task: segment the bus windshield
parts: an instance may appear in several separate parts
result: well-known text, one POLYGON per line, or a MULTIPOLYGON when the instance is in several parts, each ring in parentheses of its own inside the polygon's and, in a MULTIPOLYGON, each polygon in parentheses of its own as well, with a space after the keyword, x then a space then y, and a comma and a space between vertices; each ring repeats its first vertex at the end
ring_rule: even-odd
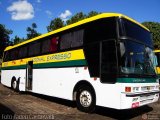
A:
POLYGON ((120 36, 125 36, 130 38, 131 39, 137 40, 138 41, 144 44, 145 45, 150 47, 153 48, 153 43, 152 38, 150 32, 136 24, 132 22, 125 19, 120 19, 120 21, 123 27, 121 27, 119 28, 123 30, 120 30, 120 36))
POLYGON ((128 40, 124 40, 126 41, 120 43, 121 55, 121 72, 127 74, 134 74, 145 75, 143 74, 150 75, 155 75, 155 73, 153 63, 152 61, 155 61, 151 59, 153 59, 152 52, 152 50, 150 48, 146 47, 142 44, 137 43, 127 39, 128 40))

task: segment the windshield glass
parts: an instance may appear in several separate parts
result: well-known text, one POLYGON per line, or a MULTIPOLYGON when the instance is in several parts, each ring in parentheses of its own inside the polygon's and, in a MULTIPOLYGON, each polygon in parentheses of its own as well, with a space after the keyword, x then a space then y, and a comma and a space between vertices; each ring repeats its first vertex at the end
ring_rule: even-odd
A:
POLYGON ((152 38, 150 32, 138 25, 130 21, 123 18, 119 20, 120 24, 120 26, 121 26, 119 31, 121 32, 119 33, 121 37, 125 36, 130 38, 131 39, 137 40, 138 41, 146 45, 147 46, 151 47, 152 49, 153 47, 153 43, 152 38))
POLYGON ((127 39, 128 40, 124 40, 126 41, 120 43, 121 55, 121 72, 125 74, 135 74, 144 75, 142 74, 149 75, 155 75, 155 73, 153 63, 154 62, 153 53, 151 49, 147 47, 146 47, 142 44, 137 43, 127 39))

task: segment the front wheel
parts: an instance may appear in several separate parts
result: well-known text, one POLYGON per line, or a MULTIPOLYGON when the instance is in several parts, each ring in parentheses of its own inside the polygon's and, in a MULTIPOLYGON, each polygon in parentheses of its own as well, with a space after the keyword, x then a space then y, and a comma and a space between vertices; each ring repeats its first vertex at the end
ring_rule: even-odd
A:
POLYGON ((76 99, 77 107, 78 109, 84 112, 90 113, 94 111, 95 110, 96 100, 95 93, 93 89, 91 87, 87 86, 81 86, 78 90, 76 95, 76 99))

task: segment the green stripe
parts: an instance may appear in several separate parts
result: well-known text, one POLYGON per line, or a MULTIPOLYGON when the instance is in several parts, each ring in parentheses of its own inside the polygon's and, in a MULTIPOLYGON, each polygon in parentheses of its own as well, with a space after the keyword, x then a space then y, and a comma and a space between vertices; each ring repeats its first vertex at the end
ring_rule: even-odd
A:
POLYGON ((120 83, 155 83, 156 82, 156 78, 117 78, 117 82, 120 83))
POLYGON ((6 67, 2 67, 2 70, 8 70, 21 69, 26 69, 26 65, 21 65, 19 66, 12 66, 6 67))
POLYGON ((69 61, 57 62, 46 63, 36 64, 33 65, 34 68, 45 68, 58 67, 63 67, 76 66, 81 66, 86 65, 86 61, 84 60, 71 60, 73 61, 69 61))
MULTIPOLYGON (((44 63, 38 64, 34 64, 33 67, 34 69, 43 68, 48 68, 61 67, 65 67, 76 66, 80 66, 87 65, 86 60, 82 59, 84 60, 76 60, 68 61, 56 62, 44 63)), ((7 70, 22 69, 26 69, 26 65, 21 65, 19 66, 14 66, 6 67, 2 67, 2 70, 7 70)))

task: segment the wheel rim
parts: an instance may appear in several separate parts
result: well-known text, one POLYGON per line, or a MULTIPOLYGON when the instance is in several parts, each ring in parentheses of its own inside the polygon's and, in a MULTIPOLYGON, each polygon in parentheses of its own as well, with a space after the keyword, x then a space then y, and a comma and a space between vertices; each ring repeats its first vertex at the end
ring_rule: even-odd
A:
POLYGON ((82 91, 80 95, 80 102, 83 107, 89 107, 91 105, 92 101, 92 96, 90 92, 85 90, 86 91, 82 91))
POLYGON ((13 83, 13 89, 16 89, 17 82, 15 80, 13 83))

